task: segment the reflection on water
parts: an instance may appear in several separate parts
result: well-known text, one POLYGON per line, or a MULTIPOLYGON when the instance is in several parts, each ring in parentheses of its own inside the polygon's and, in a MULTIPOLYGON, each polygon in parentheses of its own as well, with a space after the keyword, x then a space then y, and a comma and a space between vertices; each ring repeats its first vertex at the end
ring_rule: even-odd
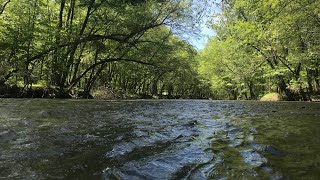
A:
POLYGON ((175 100, 100 101, 78 100, 10 99, 0 99, 0 178, 55 179, 67 178, 100 179, 207 179, 240 178, 250 179, 259 178, 268 179, 298 178, 315 179, 320 177, 320 104, 314 103, 290 102, 258 102, 175 100))

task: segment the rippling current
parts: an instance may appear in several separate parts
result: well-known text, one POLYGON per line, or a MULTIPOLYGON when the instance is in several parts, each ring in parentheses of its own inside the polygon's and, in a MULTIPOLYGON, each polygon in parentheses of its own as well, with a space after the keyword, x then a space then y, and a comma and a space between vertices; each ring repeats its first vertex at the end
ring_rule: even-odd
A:
POLYGON ((320 103, 284 102, 224 101, 176 100, 95 101, 91 100, 55 100, 33 99, 0 99, 0 179, 110 179, 197 179, 293 179, 297 178, 314 179, 320 179, 320 103))

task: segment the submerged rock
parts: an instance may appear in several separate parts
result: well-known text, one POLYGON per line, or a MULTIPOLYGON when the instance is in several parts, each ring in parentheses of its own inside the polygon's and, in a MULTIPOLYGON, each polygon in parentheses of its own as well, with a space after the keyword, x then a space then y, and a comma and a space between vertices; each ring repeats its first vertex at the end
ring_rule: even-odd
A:
POLYGON ((283 152, 282 152, 275 147, 271 145, 260 145, 256 143, 252 142, 247 145, 249 145, 255 149, 256 150, 264 152, 277 156, 282 156, 283 154, 283 152))
POLYGON ((253 166, 258 167, 259 167, 265 163, 267 163, 267 159, 265 158, 256 151, 252 149, 247 149, 249 150, 244 150, 239 153, 243 156, 245 162, 253 166))

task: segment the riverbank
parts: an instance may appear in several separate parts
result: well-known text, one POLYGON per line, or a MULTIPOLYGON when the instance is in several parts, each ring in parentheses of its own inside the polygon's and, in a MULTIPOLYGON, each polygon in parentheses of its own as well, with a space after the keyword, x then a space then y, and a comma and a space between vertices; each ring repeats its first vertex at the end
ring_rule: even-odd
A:
MULTIPOLYGON (((142 94, 134 93, 125 93, 121 91, 117 91, 107 87, 102 87, 94 89, 90 94, 86 94, 82 91, 73 91, 69 93, 59 94, 58 88, 52 87, 20 87, 16 86, 2 85, 0 88, 0 98, 38 98, 55 99, 53 98, 62 99, 96 99, 105 100, 128 99, 210 99, 212 98, 194 97, 184 97, 165 94, 159 95, 142 94)), ((263 101, 286 101, 285 97, 281 97, 280 93, 268 93, 258 100, 263 101)), ((308 99, 313 102, 320 102, 320 96, 313 95, 308 99)))
MULTIPOLYGON (((179 98, 188 99, 193 99, 188 97, 181 97, 170 95, 153 95, 145 94, 129 93, 131 94, 120 92, 122 91, 116 91, 106 87, 94 89, 91 94, 86 94, 82 91, 73 91, 69 93, 64 93, 63 95, 59 94, 59 90, 54 87, 30 87, 32 88, 5 85, 0 87, 0 98, 43 98, 52 99, 56 98, 63 99, 101 99, 105 100, 124 99, 181 99, 179 98)), ((196 99, 204 99, 202 98, 193 98, 196 99)))
MULTIPOLYGON (((282 97, 281 94, 274 92, 269 93, 265 94, 261 99, 260 97, 260 101, 286 101, 286 97, 282 97)), ((306 102, 310 101, 315 102, 320 102, 320 96, 318 95, 311 95, 306 102)), ((295 100, 298 101, 303 101, 302 99, 300 100, 295 100)))
MULTIPOLYGON (((56 98, 56 94, 58 94, 58 92, 56 89, 49 87, 37 87, 31 88, 23 87, 19 87, 15 85, 13 86, 6 85, 2 85, 1 87, 0 85, 0 98, 56 98)), ((72 98, 71 95, 70 98, 72 98)))

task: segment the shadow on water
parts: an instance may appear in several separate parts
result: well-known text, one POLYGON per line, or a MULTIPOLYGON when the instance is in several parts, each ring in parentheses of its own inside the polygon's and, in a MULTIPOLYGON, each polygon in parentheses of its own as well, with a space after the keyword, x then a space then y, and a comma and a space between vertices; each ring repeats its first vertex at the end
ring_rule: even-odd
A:
POLYGON ((309 179, 315 179, 320 176, 320 130, 320 104, 296 102, 275 102, 199 101, 174 100, 126 101, 50 100, 35 99, 0 99, 0 178, 55 179, 163 179, 222 179, 226 178, 265 179, 287 179, 303 177, 309 179))

